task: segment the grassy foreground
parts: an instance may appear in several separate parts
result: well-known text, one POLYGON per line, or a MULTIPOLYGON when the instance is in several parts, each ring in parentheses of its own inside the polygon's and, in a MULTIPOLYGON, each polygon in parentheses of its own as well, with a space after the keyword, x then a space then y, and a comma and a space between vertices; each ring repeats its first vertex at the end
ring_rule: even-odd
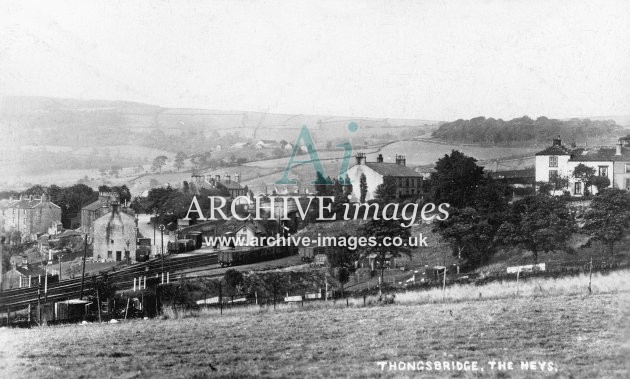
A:
POLYGON ((131 321, 114 324, 71 325, 28 329, 0 329, 0 377, 88 377, 107 378, 251 376, 278 377, 499 377, 628 377, 630 350, 630 296, 626 290, 607 293, 556 295, 418 304, 400 304, 364 307, 321 307, 274 310, 253 308, 248 311, 228 312, 222 316, 212 312, 182 319, 131 321), (421 361, 476 361, 484 371, 381 371, 378 361, 421 361), (521 361, 553 362, 554 371, 521 371, 521 361), (510 371, 493 371, 487 363, 492 360, 513 361, 514 369, 510 371))

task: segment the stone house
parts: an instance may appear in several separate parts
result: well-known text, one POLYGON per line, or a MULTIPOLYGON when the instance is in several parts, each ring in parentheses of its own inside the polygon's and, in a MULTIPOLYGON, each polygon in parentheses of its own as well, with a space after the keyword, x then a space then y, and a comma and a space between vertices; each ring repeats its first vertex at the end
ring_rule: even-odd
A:
POLYGON ((99 261, 122 261, 135 262, 136 256, 138 230, 137 229, 137 220, 135 216, 128 213, 128 210, 122 208, 116 203, 110 204, 110 211, 95 220, 93 224, 93 259, 99 261))
POLYGON ((119 195, 114 192, 99 192, 99 199, 85 206, 81 210, 81 230, 86 233, 92 236, 94 221, 104 215, 110 212, 112 203, 119 203, 119 195))
POLYGON ((61 222, 61 208, 49 200, 47 194, 38 197, 30 196, 21 196, 20 199, 4 201, 1 205, 0 211, 4 220, 3 226, 4 232, 20 231, 23 240, 36 240, 37 236, 48 232, 48 228, 55 222, 61 222))
POLYGON ((406 166, 406 158, 401 155, 396 155, 395 162, 384 162, 382 154, 378 155, 376 162, 367 162, 364 152, 356 155, 356 164, 346 171, 352 185, 352 196, 351 201, 355 202, 359 201, 361 197, 360 180, 362 173, 366 178, 367 189, 365 201, 374 200, 376 188, 383 183, 386 177, 393 178, 396 188, 396 197, 403 198, 407 197, 412 198, 422 195, 422 184, 423 178, 421 174, 406 166))

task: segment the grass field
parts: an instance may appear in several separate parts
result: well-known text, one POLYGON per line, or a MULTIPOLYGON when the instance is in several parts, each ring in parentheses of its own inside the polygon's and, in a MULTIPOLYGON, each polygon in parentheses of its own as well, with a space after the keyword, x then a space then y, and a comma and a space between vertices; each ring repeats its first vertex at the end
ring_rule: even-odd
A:
POLYGON ((613 377, 628 377, 630 349, 630 300, 626 281, 615 289, 590 295, 556 295, 424 304, 404 304, 346 307, 342 304, 287 308, 277 310, 253 308, 228 311, 222 316, 215 311, 203 312, 196 317, 162 320, 141 320, 102 325, 94 324, 35 328, 28 330, 0 329, 0 377, 115 377, 119 378, 152 377, 243 377, 252 376, 275 377, 494 377, 574 377, 578 378, 613 377), (477 361, 481 371, 383 371, 377 363, 384 361, 477 361), (553 371, 521 370, 521 361, 553 362, 553 371), (514 369, 510 371, 492 371, 488 361, 513 361, 514 369))

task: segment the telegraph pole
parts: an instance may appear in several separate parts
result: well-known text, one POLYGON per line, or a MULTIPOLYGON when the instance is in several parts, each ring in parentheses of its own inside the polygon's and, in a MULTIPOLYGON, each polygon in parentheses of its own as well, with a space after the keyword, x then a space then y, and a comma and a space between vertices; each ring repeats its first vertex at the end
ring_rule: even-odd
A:
POLYGON ((161 271, 163 274, 164 270, 164 244, 163 237, 165 226, 162 224, 160 224, 159 228, 161 232, 161 264, 162 266, 161 271))
POLYGON ((82 274, 80 290, 80 299, 82 300, 84 284, 85 270, 85 265, 87 252, 88 234, 86 231, 84 246, 84 253, 82 267, 82 274))
POLYGON ((2 288, 3 276, 2 278, 3 272, 3 244, 4 240, 3 233, 3 220, 1 214, 0 216, 0 293, 2 292, 2 288))

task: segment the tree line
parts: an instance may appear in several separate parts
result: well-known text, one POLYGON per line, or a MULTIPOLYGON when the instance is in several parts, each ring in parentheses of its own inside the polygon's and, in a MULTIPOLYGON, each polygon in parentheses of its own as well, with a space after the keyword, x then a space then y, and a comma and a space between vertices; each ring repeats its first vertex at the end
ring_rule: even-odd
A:
POLYGON ((478 117, 467 120, 460 119, 452 122, 445 123, 432 133, 433 137, 452 142, 474 143, 494 145, 499 144, 516 145, 528 143, 547 143, 553 138, 560 135, 567 141, 581 143, 591 140, 618 134, 622 128, 612 120, 603 121, 586 119, 574 119, 566 120, 550 119, 546 117, 539 117, 535 120, 524 116, 507 121, 492 118, 478 117))

